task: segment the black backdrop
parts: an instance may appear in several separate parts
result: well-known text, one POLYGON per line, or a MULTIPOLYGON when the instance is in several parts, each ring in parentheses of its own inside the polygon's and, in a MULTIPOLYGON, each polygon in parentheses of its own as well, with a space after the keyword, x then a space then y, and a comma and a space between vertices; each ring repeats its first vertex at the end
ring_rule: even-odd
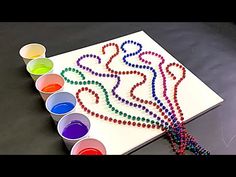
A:
MULTIPOLYGON (((81 23, 76 22, 72 23, 52 22, 38 23, 21 22, 15 23, 11 22, 0 22, 0 79, 0 96, 1 100, 0 109, 0 154, 69 154, 63 142, 57 133, 56 128, 44 106, 44 104, 39 94, 34 87, 34 83, 25 69, 25 65, 19 55, 19 49, 27 43, 36 42, 44 44, 47 49, 47 56, 51 56, 84 47, 132 33, 138 31, 143 30, 149 35, 205 83, 217 93, 225 100, 222 105, 190 122, 186 126, 190 133, 206 148, 213 154, 236 154, 236 121, 235 119, 236 91, 236 26, 232 23, 202 23, 190 22, 182 23, 178 22, 172 23, 138 23, 118 22, 114 23, 108 22, 101 23, 97 22, 81 23)), ((173 154, 169 143, 164 138, 160 138, 131 154, 173 154)))

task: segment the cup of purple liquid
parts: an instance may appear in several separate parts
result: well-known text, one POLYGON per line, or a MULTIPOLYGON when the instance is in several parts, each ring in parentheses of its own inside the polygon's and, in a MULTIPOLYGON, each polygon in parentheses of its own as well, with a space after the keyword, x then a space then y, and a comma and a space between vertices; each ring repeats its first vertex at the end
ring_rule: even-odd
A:
POLYGON ((90 121, 85 115, 78 113, 72 113, 64 116, 60 119, 57 126, 57 130, 59 134, 62 138, 68 150, 72 150, 71 149, 75 143, 84 138, 88 137, 90 128, 91 126, 90 121))
POLYGON ((49 112, 55 123, 56 125, 60 119, 65 115, 71 113, 75 110, 76 104, 76 99, 74 95, 68 92, 55 92, 47 98, 46 103, 45 101, 46 108, 49 112))

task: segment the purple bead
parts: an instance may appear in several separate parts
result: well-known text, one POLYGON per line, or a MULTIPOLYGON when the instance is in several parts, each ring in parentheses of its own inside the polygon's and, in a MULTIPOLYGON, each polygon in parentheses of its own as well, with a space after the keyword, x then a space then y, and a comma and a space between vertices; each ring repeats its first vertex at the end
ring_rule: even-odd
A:
POLYGON ((123 102, 126 100, 123 98, 122 101, 123 102))
POLYGON ((131 107, 133 104, 132 102, 129 103, 131 107))
POLYGON ((145 111, 146 113, 150 111, 148 110, 147 108, 145 111))
POLYGON ((85 69, 87 67, 84 66, 81 68, 85 69))
POLYGON ((108 75, 107 73, 107 77, 110 77, 109 73, 108 75))
POLYGON ((129 101, 127 100, 124 102, 127 104, 129 104, 129 101))
POLYGON ((101 75, 104 77, 106 77, 106 74, 101 75))
POLYGON ((142 110, 143 110, 147 107, 144 106, 142 106, 142 110))
POLYGON ((153 114, 153 117, 156 118, 157 116, 157 114, 153 114))
POLYGON ((121 97, 118 97, 119 102, 121 99, 121 97))
POLYGON ((137 105, 138 104, 134 103, 134 107, 137 107, 137 105))
POLYGON ((151 111, 150 110, 149 115, 152 115, 154 113, 151 111))
POLYGON ((90 73, 94 74, 96 72, 93 71, 90 73))
POLYGON ((138 108, 141 108, 142 105, 141 106, 139 103, 138 108))
POLYGON ((93 57, 92 53, 91 55, 90 53, 90 57, 93 57))
POLYGON ((101 73, 99 73, 98 76, 101 77, 101 73))

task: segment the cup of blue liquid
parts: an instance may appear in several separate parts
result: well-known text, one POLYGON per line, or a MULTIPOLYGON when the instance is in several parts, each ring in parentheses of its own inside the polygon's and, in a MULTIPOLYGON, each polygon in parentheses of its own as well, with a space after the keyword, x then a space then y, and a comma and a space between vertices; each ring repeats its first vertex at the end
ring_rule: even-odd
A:
POLYGON ((66 115, 61 118, 57 125, 57 130, 59 134, 62 138, 68 150, 72 150, 71 149, 75 143, 84 138, 88 137, 90 128, 91 126, 90 121, 85 115, 78 113, 71 113, 66 115))
POLYGON ((52 117, 55 123, 56 125, 60 119, 65 115, 69 113, 71 113, 75 110, 76 104, 76 99, 74 95, 68 92, 55 92, 47 98, 46 103, 45 101, 46 109, 48 110, 52 117))

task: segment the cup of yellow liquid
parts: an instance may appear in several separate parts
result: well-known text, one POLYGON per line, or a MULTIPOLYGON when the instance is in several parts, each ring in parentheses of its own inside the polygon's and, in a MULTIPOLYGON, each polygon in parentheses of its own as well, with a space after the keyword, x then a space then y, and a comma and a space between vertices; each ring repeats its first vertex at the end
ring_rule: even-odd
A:
POLYGON ((27 64, 26 69, 30 74, 34 81, 35 81, 41 76, 45 74, 50 73, 53 71, 53 65, 54 67, 53 61, 48 58, 38 58, 33 60, 32 60, 27 64))
POLYGON ((23 59, 26 65, 27 65, 28 62, 34 59, 39 58, 45 58, 46 56, 46 49, 42 44, 36 43, 30 43, 32 44, 28 44, 22 47, 19 52, 20 55, 23 59))

